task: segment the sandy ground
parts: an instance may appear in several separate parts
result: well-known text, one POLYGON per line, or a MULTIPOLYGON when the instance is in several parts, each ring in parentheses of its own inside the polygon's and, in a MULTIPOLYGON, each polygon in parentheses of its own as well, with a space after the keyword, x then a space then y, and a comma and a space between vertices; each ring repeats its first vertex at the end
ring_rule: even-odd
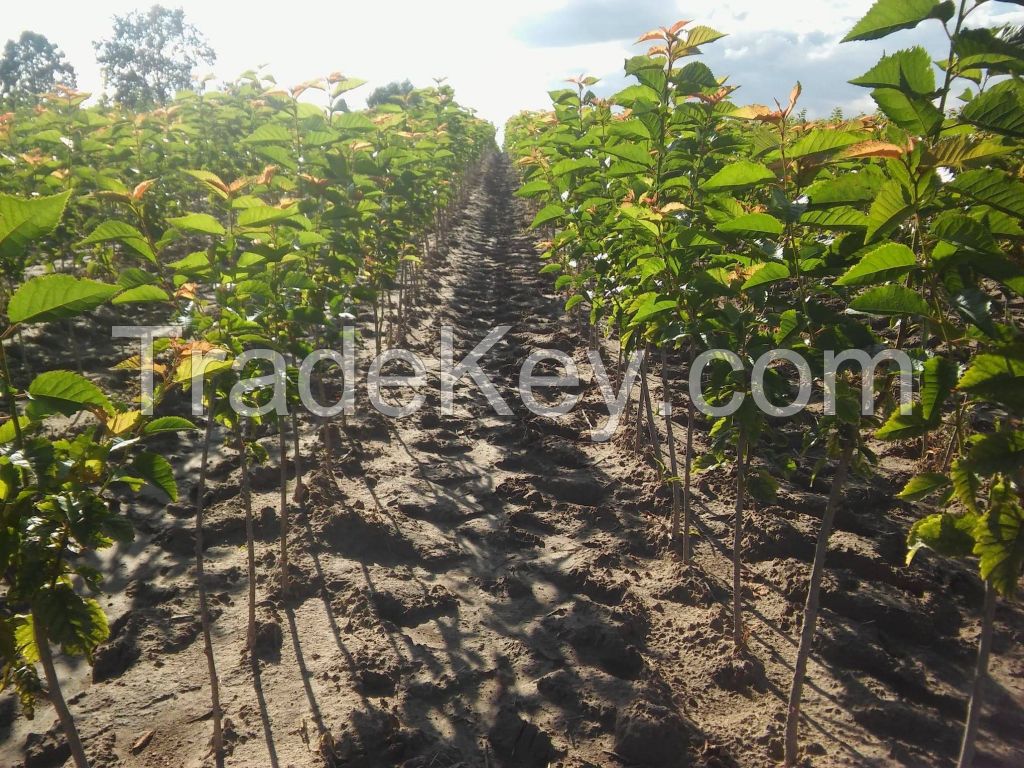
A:
MULTIPOLYGON (((228 720, 229 766, 495 767, 500 766, 772 766, 781 759, 781 733, 807 574, 829 479, 796 472, 774 502, 749 511, 744 544, 748 651, 736 653, 730 638, 732 480, 727 469, 708 471, 696 483, 699 525, 694 566, 686 570, 666 549, 670 495, 647 460, 635 454, 629 428, 607 444, 589 440, 590 425, 604 420, 600 394, 588 384, 581 407, 558 420, 533 416, 512 395, 522 360, 534 347, 562 349, 586 366, 585 350, 542 274, 507 160, 497 155, 485 166, 444 255, 436 258, 406 345, 432 359, 425 407, 404 419, 384 419, 363 402, 338 438, 330 468, 311 425, 305 429, 303 462, 310 491, 304 505, 292 505, 293 592, 283 601, 278 589, 278 472, 274 466, 255 469, 260 649, 255 663, 243 655, 246 616, 245 542, 235 451, 221 446, 213 463, 205 550, 222 698, 228 720), (514 414, 497 416, 468 380, 457 389, 454 416, 439 416, 437 352, 440 325, 455 327, 457 360, 498 323, 514 326, 483 362, 514 414)), ((913 467, 902 447, 888 447, 876 479, 851 484, 831 544, 818 637, 805 696, 805 764, 815 766, 953 766, 976 645, 980 582, 967 571, 924 555, 910 569, 902 565, 911 510, 891 498, 913 467)), ((66 691, 94 766, 209 766, 209 696, 196 605, 191 502, 184 499, 164 510, 134 509, 141 533, 135 544, 108 557, 112 636, 92 667, 63 663, 66 691)), ((1001 604, 977 767, 1024 765, 1024 620, 1018 608, 1001 604)), ((18 717, 13 695, 0 695, 0 765, 60 766, 65 758, 52 711, 42 703, 34 723, 18 717)), ((194 443, 166 447, 181 464, 183 491, 197 478, 194 443)))

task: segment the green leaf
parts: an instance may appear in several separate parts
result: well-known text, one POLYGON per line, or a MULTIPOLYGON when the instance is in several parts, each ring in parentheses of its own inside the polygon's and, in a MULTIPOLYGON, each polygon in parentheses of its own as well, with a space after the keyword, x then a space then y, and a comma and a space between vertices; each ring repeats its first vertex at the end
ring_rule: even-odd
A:
POLYGON ((1024 464, 1024 431, 1001 431, 996 433, 973 435, 970 439, 970 448, 968 457, 971 466, 978 474, 989 476, 997 473, 1010 474, 1016 473, 1024 464))
POLYGON ((656 105, 659 101, 659 95, 657 91, 649 86, 642 84, 636 84, 629 86, 613 95, 611 99, 615 104, 634 109, 639 105, 646 107, 650 105, 656 105))
POLYGON ((648 170, 653 167, 653 159, 647 149, 636 144, 626 143, 621 143, 607 147, 606 151, 613 157, 613 161, 607 172, 611 175, 630 175, 648 170))
POLYGON ((675 309, 678 305, 678 301, 665 299, 661 300, 653 300, 653 299, 640 306, 638 310, 633 316, 630 321, 632 325, 638 325, 664 312, 675 309))
POLYGON ((976 514, 978 510, 977 505, 977 495, 980 488, 980 481, 970 462, 962 459, 952 461, 949 474, 954 490, 955 497, 971 512, 976 514))
POLYGON ((852 207, 841 205, 836 207, 819 210, 807 210, 801 216, 800 222, 809 226, 830 230, 843 231, 858 231, 866 229, 870 221, 866 215, 852 207))
POLYGON ((346 92, 360 87, 368 81, 359 78, 347 77, 337 82, 333 87, 331 91, 332 97, 337 97, 346 92))
POLYGON ((932 235, 938 239, 951 243, 959 247, 979 253, 998 253, 999 249, 993 237, 984 224, 977 220, 963 214, 951 210, 944 212, 934 219, 929 228, 932 235))
POLYGON ((35 377, 29 386, 28 392, 32 399, 40 402, 53 410, 66 415, 71 415, 79 411, 100 409, 110 414, 114 410, 110 401, 99 387, 79 374, 64 370, 56 370, 42 373, 35 377))
POLYGON ((929 308, 923 297, 915 291, 900 285, 885 285, 871 289, 857 297, 850 304, 850 309, 867 314, 886 316, 898 316, 913 315, 928 316, 929 308))
POLYGON ((194 377, 201 377, 206 379, 231 369, 233 363, 230 359, 218 360, 211 356, 205 356, 194 354, 183 358, 175 370, 173 382, 189 387, 194 377))
POLYGON ((854 173, 845 173, 834 178, 826 178, 811 185, 806 192, 809 208, 816 208, 859 204, 872 201, 877 195, 885 178, 872 166, 867 166, 854 173))
POLYGON ((109 637, 109 628, 104 612, 96 600, 83 598, 75 593, 72 587, 64 582, 58 582, 55 587, 45 586, 36 595, 32 603, 32 621, 41 623, 49 639, 58 644, 70 655, 91 657, 92 652, 109 637))
POLYGON ((878 237, 886 235, 905 220, 913 210, 912 200, 908 192, 898 181, 891 180, 884 183, 869 210, 868 217, 868 228, 865 234, 865 242, 870 242, 878 237))
POLYGON ((774 335, 774 340, 777 346, 782 344, 799 328, 799 320, 797 311, 794 309, 788 309, 781 313, 778 324, 778 327, 774 335))
POLYGON ((226 231, 219 221, 211 215, 203 213, 192 213, 179 217, 172 217, 167 219, 167 222, 178 229, 205 234, 216 235, 225 235, 226 231))
MULTIPOLYGON (((966 287, 960 287, 956 290, 951 290, 950 297, 950 302, 957 311, 967 320, 992 338, 998 338, 999 332, 994 325, 991 313, 991 301, 989 296, 976 288, 966 287)), ((951 276, 951 280, 956 279, 956 286, 960 286, 959 275, 951 276)))
MULTIPOLYGON (((702 62, 696 61, 682 67, 673 78, 676 86, 676 93, 684 95, 696 95, 706 88, 718 88, 718 81, 709 67, 702 62)), ((691 38, 699 28, 695 28, 690 31, 691 38)))
POLYGON ((172 501, 176 501, 178 497, 178 492, 171 465, 162 455, 151 452, 144 452, 135 457, 129 466, 129 473, 142 478, 163 492, 172 501))
POLYGON ((916 405, 910 414, 901 414, 899 407, 892 413, 885 423, 875 432, 875 437, 882 440, 901 440, 919 437, 932 429, 931 425, 923 419, 920 406, 916 405))
POLYGON ((159 278, 152 274, 141 269, 133 267, 129 267, 121 271, 118 277, 117 283, 120 288, 125 289, 133 288, 144 285, 154 285, 159 282, 159 278))
POLYGON ((775 174, 768 168, 762 164, 748 161, 737 161, 722 168, 703 184, 703 188, 708 191, 719 191, 739 189, 756 185, 762 183, 776 180, 775 174))
POLYGON ((551 187, 548 181, 542 179, 538 179, 525 184, 515 192, 516 196, 525 198, 534 197, 545 192, 550 191, 551 187))
POLYGON ((911 478, 897 495, 897 498, 909 501, 916 501, 921 500, 937 492, 950 486, 950 479, 943 474, 932 472, 924 472, 911 478))
POLYGON ((297 214, 298 210, 295 206, 283 209, 270 206, 260 205, 241 210, 236 222, 239 227, 262 227, 281 222, 297 214))
POLYGON ((289 129, 281 125, 270 123, 265 123, 259 127, 248 136, 242 140, 243 143, 252 144, 262 144, 266 143, 291 145, 294 140, 294 136, 289 129))
POLYGON ((124 222, 117 220, 109 220, 97 226, 89 236, 78 243, 79 247, 113 241, 120 242, 129 248, 153 263, 157 263, 157 257, 145 237, 134 227, 124 222))
POLYGON ((35 640, 34 623, 32 615, 15 615, 14 639, 17 653, 26 663, 34 665, 40 660, 39 651, 35 640))
POLYGON ((53 232, 61 220, 71 192, 67 191, 53 196, 33 198, 23 198, 7 195, 0 195, 0 258, 9 259, 19 257, 30 243, 53 232))
POLYGON ((726 35, 714 29, 703 25, 699 25, 689 28, 685 39, 686 47, 691 48, 711 43, 722 38, 726 35))
POLYGON ((958 69, 962 71, 970 69, 989 69, 991 74, 1024 74, 1024 53, 1017 44, 999 34, 1001 30, 997 28, 986 28, 961 29, 955 39, 955 51, 958 56, 958 69))
POLYGON ((941 2, 937 0, 877 0, 867 12, 841 42, 860 40, 872 40, 884 37, 896 31, 915 27, 922 21, 928 19, 949 20, 955 12, 954 4, 948 0, 941 2))
MULTIPOLYGON (((13 442, 17 436, 13 418, 8 418, 0 427, 0 445, 4 445, 13 442)), ((32 423, 32 419, 22 414, 19 418, 18 424, 23 431, 32 423)))
POLYGON ((973 533, 975 541, 973 551, 980 559, 979 567, 982 578, 988 580, 999 594, 1009 598, 1015 594, 1024 561, 1024 514, 1015 491, 1004 483, 998 483, 991 489, 989 510, 977 520, 973 533))
POLYGON ((920 136, 928 135, 938 129, 943 119, 942 114, 929 98, 906 93, 892 88, 879 88, 872 91, 871 95, 881 111, 897 125, 912 134, 920 136))
POLYGON ((957 388, 979 398, 998 403, 1002 403, 1016 410, 1024 409, 1024 360, 1009 354, 982 353, 975 356, 970 366, 957 384, 957 388))
POLYGON ((962 120, 990 132, 1017 138, 1024 137, 1024 94, 1018 82, 1012 80, 999 83, 971 100, 963 109, 959 115, 962 120))
POLYGON ((73 317, 98 307, 119 291, 119 287, 91 280, 78 278, 64 274, 51 274, 33 278, 21 285, 11 298, 7 310, 8 319, 12 323, 45 322, 73 317))
POLYGON ((965 172, 956 177, 949 185, 953 189, 974 200, 1019 218, 1024 218, 1024 183, 1009 178, 1004 172, 992 169, 978 169, 965 172))
POLYGON ((920 397, 923 418, 934 426, 939 424, 942 405, 956 384, 958 373, 956 363, 946 358, 939 356, 934 356, 925 361, 922 372, 920 397))
POLYGON ((186 170, 185 172, 203 183, 209 190, 213 192, 222 199, 227 200, 229 196, 227 191, 228 185, 218 176, 211 172, 203 170, 186 170))
POLYGON ((861 132, 842 131, 823 129, 815 129, 801 136, 786 152, 787 158, 798 159, 810 156, 832 153, 861 142, 868 138, 868 134, 861 132))
POLYGON ((154 285, 140 285, 126 290, 111 300, 112 305, 169 301, 171 297, 161 288, 154 285))
POLYGON ((906 245, 895 243, 884 243, 863 256, 861 260, 835 281, 835 285, 847 285, 854 286, 869 285, 899 278, 917 267, 914 253, 906 245))
POLYGON ((549 222, 560 218, 565 215, 565 209, 558 205, 550 204, 541 209, 534 219, 530 226, 531 229, 535 229, 549 222))
POLYGON ((351 112, 339 115, 335 115, 334 122, 334 127, 341 129, 365 131, 371 131, 376 129, 374 123, 364 114, 357 112, 351 112))
POLYGON ((597 170, 600 166, 598 159, 584 157, 585 158, 568 158, 560 161, 550 168, 551 176, 558 177, 571 173, 583 170, 597 170))
POLYGON ((185 418, 173 416, 167 416, 155 419, 146 424, 143 430, 143 434, 149 435, 167 432, 190 431, 198 429, 192 422, 185 418))
POLYGON ((204 251, 196 251, 177 261, 171 262, 167 266, 177 272, 188 275, 202 275, 209 274, 211 267, 209 255, 204 251))
POLYGON ((908 533, 906 562, 908 566, 921 548, 927 548, 947 557, 964 558, 970 555, 975 542, 973 532, 978 518, 972 514, 956 516, 944 512, 930 515, 915 522, 908 533))
POLYGON ((864 75, 849 81, 851 84, 873 88, 893 88, 908 94, 927 96, 933 93, 936 89, 933 65, 930 55, 924 48, 919 46, 911 49, 897 51, 893 54, 884 56, 864 75))
POLYGON ((746 280, 742 286, 742 290, 748 290, 761 287, 769 283, 775 282, 786 279, 790 277, 790 272, 788 266, 781 262, 768 262, 763 265, 746 280))
POLYGON ((721 232, 760 235, 780 235, 784 229, 783 224, 773 216, 763 213, 752 213, 739 216, 717 225, 716 229, 721 232))

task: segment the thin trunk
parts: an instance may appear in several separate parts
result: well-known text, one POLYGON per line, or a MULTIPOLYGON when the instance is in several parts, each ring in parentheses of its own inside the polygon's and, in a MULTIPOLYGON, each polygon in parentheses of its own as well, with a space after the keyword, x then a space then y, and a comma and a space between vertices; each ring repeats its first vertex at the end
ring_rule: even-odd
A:
POLYGON ((88 768, 89 764, 77 729, 70 711, 62 694, 47 636, 45 629, 37 617, 33 616, 33 627, 35 640, 47 683, 49 698, 56 712, 63 731, 69 745, 76 768, 88 768))
POLYGON ((854 447, 851 443, 844 447, 838 463, 821 524, 809 581, 798 652, 795 665, 789 701, 785 737, 785 763, 786 767, 795 766, 797 760, 799 721, 803 686, 806 675, 806 669, 814 639, 819 606, 820 587, 823 576, 828 544, 842 492, 847 479, 854 447))
MULTIPOLYGON (((333 442, 331 434, 331 423, 329 419, 325 417, 319 417, 321 435, 321 439, 324 445, 325 457, 324 465, 327 469, 328 473, 333 477, 333 442)), ((326 392, 322 373, 317 375, 317 381, 318 395, 321 405, 326 401, 326 392)), ((295 454, 298 456, 298 449, 295 454)))
POLYGON ((295 481, 295 487, 293 495, 293 499, 296 503, 301 504, 304 497, 304 478, 301 452, 300 433, 297 409, 293 409, 291 416, 291 423, 293 442, 293 457, 295 481))
POLYGON ((742 556, 742 532, 744 504, 747 439, 741 428, 737 444, 737 467, 733 554, 733 635, 736 646, 742 646, 744 632, 742 614, 742 576, 741 572, 742 556))
POLYGON ((687 412, 687 426, 686 449, 684 464, 683 493, 683 534, 682 545, 683 551, 682 555, 684 564, 689 565, 691 558, 691 548, 690 531, 692 523, 691 492, 691 473, 693 450, 693 439, 695 415, 695 410, 692 400, 688 399, 687 412))
POLYGON ((663 468, 660 441, 657 430, 657 426, 654 418, 650 392, 647 380, 647 355, 645 350, 645 357, 641 365, 641 395, 646 415, 650 444, 654 452, 660 480, 663 476, 663 468))
POLYGON ((976 739, 983 701, 985 684, 988 678, 988 666, 991 649, 997 593, 990 582, 986 580, 981 633, 974 677, 963 738, 957 768, 971 768, 975 754, 976 739))
POLYGON ((639 453, 642 446, 643 420, 643 414, 644 392, 643 379, 641 378, 640 392, 638 393, 635 423, 634 448, 634 452, 639 453))
POLYGON ((205 494, 209 451, 214 420, 212 402, 205 430, 196 500, 195 540, 196 578, 200 617, 210 686, 213 729, 212 750, 217 768, 223 768, 224 762, 222 720, 222 712, 219 694, 219 679, 216 667, 213 645, 207 593, 204 576, 203 533, 205 494))
POLYGON ((616 390, 621 388, 624 376, 623 361, 623 346, 620 339, 618 346, 615 368, 616 376, 616 390))
POLYGON ((406 262, 402 261, 399 268, 398 285, 397 316, 400 325, 402 323, 403 317, 404 298, 406 279, 406 262))
POLYGON ((382 324, 381 316, 380 301, 379 297, 375 296, 373 301, 375 350, 378 357, 381 353, 381 341, 380 336, 382 324))
POLYGON ((289 523, 287 453, 286 416, 278 415, 280 479, 280 575, 281 599, 286 601, 289 589, 288 564, 288 545, 289 523))
POLYGON ((255 648, 256 610, 256 582, 254 537, 251 492, 248 471, 247 445, 243 436, 245 425, 241 425, 238 431, 238 448, 240 452, 241 482, 240 480, 241 493, 245 515, 245 522, 247 545, 248 593, 248 620, 245 649, 250 652, 255 648))
POLYGON ((664 416, 666 424, 667 438, 667 443, 670 465, 673 507, 671 525, 671 542, 674 547, 679 547, 681 497, 678 476, 678 468, 672 416, 672 400, 668 374, 667 354, 663 346, 661 357, 663 396, 666 407, 664 416))

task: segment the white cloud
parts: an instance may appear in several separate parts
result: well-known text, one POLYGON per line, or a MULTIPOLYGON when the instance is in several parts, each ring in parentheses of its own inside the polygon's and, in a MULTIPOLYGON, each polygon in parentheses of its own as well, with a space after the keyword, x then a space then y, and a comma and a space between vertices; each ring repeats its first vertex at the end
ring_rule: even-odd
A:
MULTIPOLYGON (((923 42, 941 59, 944 39, 935 21, 877 43, 838 45, 837 41, 871 5, 872 0, 834 0, 828 3, 776 3, 759 0, 525 0, 502 2, 479 0, 387 0, 327 3, 320 0, 277 2, 206 0, 165 0, 169 5, 183 7, 189 19, 203 30, 220 56, 214 72, 225 79, 264 63, 283 86, 338 71, 370 80, 370 85, 352 94, 351 103, 358 105, 375 85, 409 77, 417 85, 428 85, 434 76, 447 76, 459 99, 499 125, 520 109, 548 106, 547 89, 560 86, 565 77, 584 72, 604 77, 606 90, 622 86, 622 60, 636 52, 631 41, 656 23, 670 24, 682 16, 731 34, 722 41, 707 47, 705 60, 716 72, 743 86, 736 96, 740 101, 771 103, 771 98, 785 96, 797 78, 805 85, 804 102, 814 114, 826 114, 837 104, 852 112, 864 105, 865 91, 845 84, 872 65, 883 51, 923 42)), ((149 6, 136 0, 52 0, 33 3, 4 3, 4 28, 11 37, 28 28, 43 33, 64 49, 79 73, 80 85, 90 91, 102 87, 91 42, 109 33, 111 15, 149 6)), ((977 20, 1021 21, 1024 13, 1006 4, 985 5, 977 20)))

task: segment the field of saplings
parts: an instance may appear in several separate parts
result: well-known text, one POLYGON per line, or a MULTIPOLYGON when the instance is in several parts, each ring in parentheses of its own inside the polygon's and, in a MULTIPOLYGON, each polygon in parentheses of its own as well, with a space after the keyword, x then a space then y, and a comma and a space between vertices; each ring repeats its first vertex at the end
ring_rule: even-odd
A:
POLYGON ((502 139, 441 80, 352 112, 344 99, 365 82, 339 73, 286 88, 260 69, 214 88, 201 81, 157 107, 95 98, 66 84, 0 114, 0 309, 0 766, 528 767, 1009 766, 1024 764, 1024 615, 1016 601, 1024 560, 1024 268, 1024 31, 971 24, 984 0, 878 0, 845 37, 845 47, 932 25, 945 28, 949 55, 938 62, 922 46, 890 51, 867 71, 848 74, 878 105, 874 115, 807 119, 799 83, 779 82, 775 104, 746 104, 737 85, 701 59, 724 33, 686 20, 642 34, 625 68, 627 87, 601 98, 598 79, 581 74, 551 93, 551 109, 513 116, 502 139))

